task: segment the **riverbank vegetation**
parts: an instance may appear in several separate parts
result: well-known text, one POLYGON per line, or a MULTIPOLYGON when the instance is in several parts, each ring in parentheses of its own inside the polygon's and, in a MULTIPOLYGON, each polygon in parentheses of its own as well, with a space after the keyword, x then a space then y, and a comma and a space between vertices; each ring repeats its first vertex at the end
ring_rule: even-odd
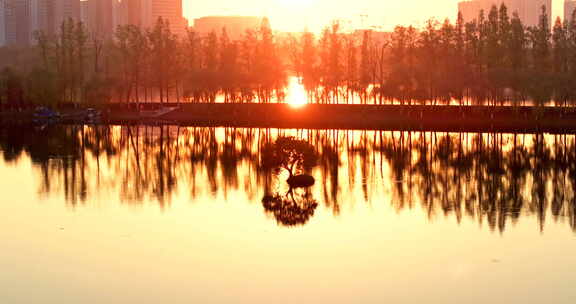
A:
POLYGON ((481 12, 476 20, 466 23, 460 13, 454 25, 447 20, 443 24, 430 19, 422 29, 399 26, 391 33, 377 37, 375 32, 363 31, 360 38, 340 33, 338 23, 325 30, 317 41, 311 33, 304 33, 299 44, 294 42, 294 64, 312 98, 320 103, 350 103, 356 95, 362 103, 384 104, 392 102, 403 104, 516 105, 530 101, 533 105, 542 105, 554 100, 557 105, 569 105, 575 100, 576 72, 576 18, 563 22, 558 18, 552 29, 548 23, 548 11, 543 6, 538 27, 526 27, 516 14, 509 15, 506 5, 498 7, 494 6, 488 13, 481 12))
MULTIPOLYGON (((258 102, 267 103, 281 95, 286 84, 286 71, 277 54, 278 47, 266 18, 259 29, 247 32, 241 41, 231 41, 225 28, 221 33, 213 32, 203 37, 189 29, 185 37, 178 37, 171 32, 168 23, 160 18, 153 29, 145 30, 133 25, 118 26, 112 41, 87 32, 83 24, 67 20, 62 25, 57 37, 50 37, 41 32, 35 34, 37 45, 31 49, 26 48, 19 51, 29 55, 25 64, 12 65, 7 61, 0 73, 1 101, 7 104, 35 104, 54 105, 64 103, 73 104, 100 104, 114 102, 126 103, 157 102, 215 102, 218 96, 223 96, 224 102, 258 102)), ((7 53, 14 50, 2 50, 7 53)))
POLYGON ((258 29, 248 31, 238 40, 231 39, 225 28, 218 32, 201 34, 189 29, 184 37, 174 36, 165 20, 160 19, 152 29, 145 30, 132 25, 118 26, 113 39, 106 40, 99 35, 87 32, 83 25, 69 20, 63 23, 57 36, 50 37, 41 32, 35 33, 36 45, 28 49, 0 49, 0 105, 15 107, 26 105, 88 104, 93 105, 110 103, 139 104, 146 102, 228 102, 232 103, 255 102, 261 103, 282 102, 286 95, 288 75, 296 75, 307 91, 309 102, 322 103, 400 104, 519 105, 525 104, 567 106, 573 105, 576 98, 576 16, 563 22, 558 19, 553 26, 548 23, 548 10, 543 6, 539 24, 534 27, 526 27, 516 14, 509 14, 508 9, 503 5, 481 13, 474 21, 465 22, 460 14, 455 23, 429 20, 423 28, 398 26, 390 33, 361 30, 346 33, 336 21, 318 35, 310 32, 294 34, 278 34, 273 32, 266 18, 258 29))

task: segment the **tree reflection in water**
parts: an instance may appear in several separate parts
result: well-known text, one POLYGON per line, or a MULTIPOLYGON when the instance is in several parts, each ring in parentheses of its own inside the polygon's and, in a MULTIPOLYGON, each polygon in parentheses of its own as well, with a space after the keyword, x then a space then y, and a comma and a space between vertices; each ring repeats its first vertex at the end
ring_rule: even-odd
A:
POLYGON ((549 219, 566 222, 576 231, 576 141, 574 135, 547 135, 366 131, 245 129, 223 128, 188 128, 173 126, 58 126, 37 130, 30 126, 5 127, 0 130, 0 149, 6 163, 18 162, 26 153, 40 173, 40 194, 62 194, 71 205, 86 202, 103 191, 120 194, 123 203, 138 204, 151 201, 166 207, 183 190, 189 194, 191 200, 214 198, 234 199, 232 193, 242 192, 250 202, 258 201, 273 188, 275 177, 272 171, 260 168, 260 150, 280 136, 292 136, 307 140, 318 152, 318 165, 312 172, 318 183, 309 194, 288 199, 274 195, 262 205, 282 223, 304 224, 313 214, 316 202, 311 196, 322 198, 320 202, 336 216, 342 213, 341 204, 373 203, 389 203, 398 211, 421 207, 432 220, 440 216, 471 219, 494 230, 503 231, 523 217, 535 215, 542 230, 549 219), (282 208, 277 202, 291 202, 282 208))
POLYGON ((297 226, 306 224, 314 214, 318 204, 312 197, 312 194, 309 189, 304 189, 290 189, 286 195, 282 195, 278 193, 271 195, 267 195, 261 200, 265 211, 273 215, 279 224, 286 226, 297 226))

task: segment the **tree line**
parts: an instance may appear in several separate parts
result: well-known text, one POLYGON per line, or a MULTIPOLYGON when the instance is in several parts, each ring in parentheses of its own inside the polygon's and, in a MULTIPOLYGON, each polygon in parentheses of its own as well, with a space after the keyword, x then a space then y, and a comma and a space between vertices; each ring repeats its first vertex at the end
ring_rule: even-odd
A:
POLYGON ((53 105, 62 103, 95 104, 118 102, 136 104, 146 102, 215 102, 221 97, 223 102, 270 102, 282 96, 287 82, 285 66, 278 55, 278 47, 268 20, 264 18, 260 28, 247 31, 241 40, 231 41, 225 28, 219 33, 213 32, 203 36, 189 28, 184 38, 171 33, 168 21, 159 18, 153 28, 146 30, 134 25, 122 25, 117 28, 113 39, 107 40, 97 33, 88 32, 83 24, 71 19, 64 21, 56 36, 49 36, 42 32, 35 32, 36 46, 22 51, 34 54, 24 66, 6 66, 0 72, 0 103, 19 104, 23 103, 53 105))
POLYGON ((82 23, 68 20, 63 23, 58 34, 52 38, 41 32, 35 33, 36 47, 22 51, 30 54, 27 64, 7 66, 0 71, 0 104, 40 104, 53 105, 61 103, 96 104, 115 102, 138 104, 145 102, 281 102, 285 99, 289 75, 297 75, 308 94, 309 102, 324 103, 400 104, 517 105, 531 104, 540 106, 553 103, 558 106, 572 106, 576 97, 576 34, 576 13, 568 20, 557 19, 554 25, 549 25, 547 8, 542 6, 538 26, 525 26, 515 12, 510 16, 506 5, 491 7, 489 12, 481 11, 476 19, 466 23, 460 13, 455 23, 429 20, 421 30, 411 26, 397 26, 391 34, 367 30, 346 33, 337 22, 325 28, 319 36, 308 31, 282 36, 274 34, 266 18, 258 29, 248 30, 239 40, 231 40, 226 30, 202 34, 189 29, 183 38, 171 33, 168 22, 160 18, 153 28, 145 30, 133 25, 119 25, 112 40, 105 40, 100 34, 88 32, 82 23))
POLYGON ((368 30, 351 33, 343 33, 338 22, 326 28, 317 40, 313 33, 305 32, 299 37, 293 36, 288 44, 291 61, 307 90, 311 99, 321 103, 369 103, 376 104, 395 103, 404 104, 515 105, 529 103, 536 105, 543 105, 553 101, 558 105, 570 105, 575 100, 576 74, 576 14, 563 22, 558 18, 551 28, 546 7, 542 7, 538 26, 525 26, 516 12, 511 15, 503 3, 500 7, 494 6, 487 12, 481 11, 476 19, 465 22, 460 12, 455 24, 446 19, 442 24, 432 19, 421 29, 410 26, 399 26, 383 38, 379 33, 368 30))

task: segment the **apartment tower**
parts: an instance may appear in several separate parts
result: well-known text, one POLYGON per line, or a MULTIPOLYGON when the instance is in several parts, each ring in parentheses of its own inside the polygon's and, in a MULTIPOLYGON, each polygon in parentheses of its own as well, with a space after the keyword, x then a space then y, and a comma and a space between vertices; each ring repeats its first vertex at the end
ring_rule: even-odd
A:
POLYGON ((572 16, 574 12, 576 9, 576 0, 566 0, 564 4, 564 19, 565 21, 569 21, 572 20, 572 16))
POLYGON ((470 1, 464 1, 459 3, 458 8, 465 21, 471 21, 478 18, 480 11, 484 11, 485 16, 488 16, 489 12, 495 4, 498 8, 502 3, 507 6, 509 15, 511 16, 515 13, 517 13, 520 19, 527 26, 538 26, 543 7, 545 7, 548 14, 548 20, 549 24, 552 24, 552 17, 551 13, 552 7, 552 0, 472 0, 470 1))

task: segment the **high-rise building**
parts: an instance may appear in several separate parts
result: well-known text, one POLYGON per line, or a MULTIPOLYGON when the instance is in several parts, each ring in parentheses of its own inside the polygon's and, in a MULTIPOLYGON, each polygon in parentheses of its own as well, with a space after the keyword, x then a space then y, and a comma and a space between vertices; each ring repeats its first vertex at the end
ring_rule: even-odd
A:
POLYGON ((30 12, 31 10, 31 1, 27 0, 5 0, 5 39, 6 45, 13 45, 22 46, 29 45, 32 39, 31 32, 30 12))
POLYGON ((85 24, 89 32, 99 35, 104 38, 108 38, 112 37, 115 26, 114 19, 114 9, 116 8, 117 0, 87 0, 85 6, 86 10, 85 15, 85 24))
POLYGON ((172 33, 179 35, 183 35, 188 24, 187 20, 183 17, 182 0, 120 0, 118 16, 118 24, 131 24, 139 26, 143 28, 152 28, 160 17, 168 21, 172 33))
POLYGON ((119 8, 119 24, 130 24, 139 26, 143 26, 142 19, 143 13, 142 8, 143 0, 119 0, 120 3, 119 8))
POLYGON ((203 34, 209 33, 213 31, 217 32, 219 34, 225 28, 230 39, 235 40, 239 39, 244 35, 247 30, 259 28, 262 22, 262 17, 244 16, 210 16, 199 18, 194 20, 194 31, 203 34))
POLYGON ((184 35, 187 25, 187 20, 183 17, 183 13, 182 0, 146 0, 149 4, 145 7, 149 8, 149 15, 145 16, 147 17, 146 23, 150 26, 153 26, 157 21, 161 17, 169 22, 171 31, 178 35, 184 35))
POLYGON ((161 17, 168 21, 172 32, 178 35, 183 35, 188 24, 187 20, 183 17, 182 0, 37 0, 0 0, 0 45, 28 45, 34 43, 34 31, 42 31, 49 35, 55 35, 60 32, 62 23, 66 20, 82 21, 90 33, 98 33, 104 38, 112 38, 116 27, 121 24, 131 24, 146 28, 150 28, 154 26, 157 20, 161 17))
POLYGON ((47 33, 58 33, 64 21, 71 19, 75 21, 80 21, 80 0, 45 0, 46 1, 50 1, 48 13, 48 18, 47 33))
POLYGON ((6 46, 6 0, 0 0, 0 47, 6 46))
POLYGON ((80 20, 83 24, 87 24, 88 22, 89 6, 88 8, 89 3, 90 2, 86 0, 82 0, 81 2, 80 0, 80 20))
POLYGON ((576 9, 576 0, 566 0, 564 4, 564 19, 565 21, 569 21, 572 20, 572 16, 574 12, 576 9))
POLYGON ((496 5, 498 7, 502 4, 506 4, 509 13, 511 17, 513 13, 517 13, 519 17, 526 26, 538 26, 543 7, 545 7, 548 14, 548 20, 549 24, 552 24, 552 16, 551 12, 552 8, 552 0, 472 0, 470 1, 464 1, 459 3, 458 8, 465 21, 470 21, 478 18, 480 11, 484 11, 485 16, 488 16, 492 6, 496 5))
POLYGON ((30 19, 30 26, 32 32, 37 31, 46 31, 49 26, 49 13, 52 2, 47 0, 30 0, 31 4, 30 19))
POLYGON ((12 45, 25 46, 35 43, 34 33, 37 31, 42 31, 49 35, 53 35, 59 32, 62 22, 67 19, 71 18, 76 21, 80 20, 80 0, 2 0, 3 8, 2 21, 4 39, 5 45, 12 45))
POLYGON ((28 24, 28 31, 31 35, 35 31, 42 31, 50 35, 57 34, 60 30, 62 23, 66 20, 71 19, 76 22, 81 20, 80 8, 81 4, 80 0, 23 0, 28 2, 27 6, 29 10, 26 15, 27 19, 18 20, 20 25, 28 24))

